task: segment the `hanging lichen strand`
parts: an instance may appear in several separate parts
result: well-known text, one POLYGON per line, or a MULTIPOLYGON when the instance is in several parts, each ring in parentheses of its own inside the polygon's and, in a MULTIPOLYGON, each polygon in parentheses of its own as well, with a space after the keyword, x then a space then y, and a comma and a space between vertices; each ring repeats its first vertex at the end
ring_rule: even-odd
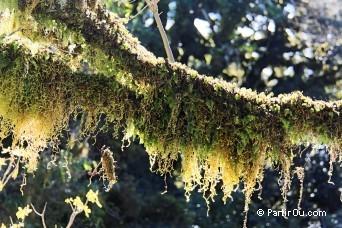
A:
POLYGON ((49 145, 53 146, 61 131, 68 129, 68 118, 81 110, 85 115, 84 134, 96 134, 97 124, 101 115, 105 115, 107 123, 115 123, 116 129, 123 128, 125 141, 137 136, 145 146, 150 158, 151 164, 160 174, 165 175, 172 171, 172 164, 180 155, 182 159, 182 177, 185 184, 186 196, 189 197, 191 191, 198 187, 208 203, 215 195, 217 185, 221 180, 225 201, 237 187, 241 180, 244 184, 244 190, 246 197, 245 211, 247 211, 251 196, 257 183, 262 181, 265 161, 268 159, 281 168, 284 181, 282 192, 285 199, 290 182, 291 166, 294 155, 291 151, 296 145, 308 142, 316 144, 324 143, 328 148, 331 162, 340 161, 342 156, 341 117, 341 101, 334 102, 314 101, 298 92, 277 97, 267 96, 263 93, 258 94, 254 92, 214 78, 203 76, 181 64, 168 64, 164 59, 156 58, 134 39, 116 17, 98 8, 97 13, 89 10, 80 10, 68 4, 62 6, 44 2, 18 11, 1 6, 0 27, 0 109, 1 123, 0 141, 11 135, 13 139, 12 146, 6 150, 21 159, 28 171, 35 171, 40 151, 49 145))

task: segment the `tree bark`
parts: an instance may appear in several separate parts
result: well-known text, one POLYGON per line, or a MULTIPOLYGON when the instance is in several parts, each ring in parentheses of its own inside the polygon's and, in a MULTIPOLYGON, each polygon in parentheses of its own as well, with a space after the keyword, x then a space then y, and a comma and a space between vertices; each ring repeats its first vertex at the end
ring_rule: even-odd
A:
POLYGON ((56 138, 62 129, 67 129, 69 117, 81 110, 86 114, 85 131, 93 134, 96 130, 99 116, 105 114, 107 122, 114 122, 118 128, 123 127, 126 141, 132 136, 137 136, 145 146, 153 162, 157 163, 159 172, 164 175, 172 170, 172 162, 177 159, 180 152, 183 157, 183 169, 182 174, 187 193, 199 184, 204 192, 209 191, 212 197, 215 193, 216 180, 223 179, 223 189, 226 199, 241 179, 245 182, 246 195, 250 196, 257 181, 261 179, 265 160, 269 158, 276 164, 280 164, 286 169, 292 160, 291 148, 306 142, 328 145, 332 162, 341 159, 342 136, 341 101, 332 102, 313 100, 297 92, 274 97, 242 88, 218 79, 201 75, 179 63, 170 63, 149 53, 126 29, 119 19, 99 7, 94 11, 71 3, 61 4, 62 1, 41 1, 31 9, 26 1, 20 1, 21 10, 4 10, 13 6, 13 2, 1 5, 0 35, 0 115, 2 117, 0 141, 11 133, 15 134, 12 148, 19 147, 26 141, 32 150, 41 149, 56 138), (202 178, 200 172, 201 168, 205 171, 202 178))

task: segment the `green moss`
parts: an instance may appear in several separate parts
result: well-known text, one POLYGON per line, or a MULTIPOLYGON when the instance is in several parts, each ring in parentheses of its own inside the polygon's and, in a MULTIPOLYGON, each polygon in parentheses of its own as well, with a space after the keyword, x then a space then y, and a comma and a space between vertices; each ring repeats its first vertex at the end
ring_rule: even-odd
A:
MULTIPOLYGON (((268 159, 284 168, 283 176, 287 181, 292 162, 291 149, 296 145, 307 142, 328 144, 334 153, 330 151, 332 163, 341 158, 341 102, 332 102, 314 101, 297 92, 277 96, 258 94, 250 89, 240 88, 221 80, 203 76, 181 64, 170 64, 161 59, 156 58, 139 44, 116 19, 104 12, 100 15, 91 12, 86 15, 71 8, 66 8, 68 14, 46 10, 47 5, 39 5, 28 23, 18 20, 34 32, 17 33, 15 37, 6 37, 7 33, 1 33, 6 39, 0 39, 0 114, 2 118, 0 140, 13 133, 14 139, 11 151, 20 149, 24 156, 23 162, 29 164, 34 171, 41 150, 54 142, 62 130, 68 130, 68 119, 80 110, 84 113, 84 125, 83 134, 96 134, 99 117, 105 114, 107 123, 114 122, 117 129, 122 128, 125 134, 123 144, 127 145, 137 135, 145 146, 150 157, 151 167, 155 164, 158 173, 165 175, 172 171, 174 161, 182 156, 182 177, 185 183, 186 197, 198 185, 208 203, 216 193, 215 188, 219 181, 223 182, 224 201, 229 198, 241 179, 245 183, 244 190, 246 197, 246 211, 256 183, 262 180, 265 160, 268 159), (40 14, 41 9, 48 13, 40 14)), ((17 23, 17 18, 24 15, 19 12, 14 12, 11 21, 17 23)), ((282 191, 286 192, 287 186, 282 191)))

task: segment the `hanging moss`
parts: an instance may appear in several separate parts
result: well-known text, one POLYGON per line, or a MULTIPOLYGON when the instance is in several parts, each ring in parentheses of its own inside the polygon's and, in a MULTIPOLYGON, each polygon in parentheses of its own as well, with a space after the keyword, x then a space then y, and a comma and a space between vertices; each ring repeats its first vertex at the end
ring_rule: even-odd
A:
POLYGON ((129 141, 137 136, 144 145, 150 157, 151 167, 155 165, 157 172, 164 176, 172 171, 173 162, 182 156, 182 175, 188 200, 191 191, 198 187, 208 203, 216 194, 216 186, 221 180, 224 202, 236 188, 241 180, 244 184, 244 192, 246 196, 246 212, 257 183, 262 181, 265 161, 269 159, 277 166, 281 167, 282 193, 286 203, 286 193, 290 185, 292 160, 294 156, 290 151, 297 145, 308 142, 327 145, 332 163, 341 159, 342 134, 341 101, 334 102, 316 101, 304 96, 299 91, 274 97, 236 86, 221 80, 203 76, 179 63, 171 64, 161 58, 157 58, 140 45, 137 39, 133 38, 117 18, 99 7, 96 12, 77 8, 69 4, 65 6, 44 2, 27 9, 18 10, 1 8, 2 16, 0 23, 0 141, 13 134, 13 145, 7 150, 20 156, 20 161, 24 163, 32 173, 36 168, 40 151, 47 146, 54 144, 61 131, 68 129, 68 119, 80 110, 85 113, 84 134, 96 134, 97 124, 101 116, 105 115, 107 123, 115 123, 118 128, 124 129, 124 139, 129 141))

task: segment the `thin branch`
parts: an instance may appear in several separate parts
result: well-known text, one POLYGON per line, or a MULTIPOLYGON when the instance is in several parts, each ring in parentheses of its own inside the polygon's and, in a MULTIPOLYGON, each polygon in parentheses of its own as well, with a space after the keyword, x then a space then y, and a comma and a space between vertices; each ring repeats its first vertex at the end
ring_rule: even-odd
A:
POLYGON ((16 164, 13 163, 15 163, 15 159, 14 155, 11 155, 11 159, 7 169, 3 176, 2 180, 2 184, 3 188, 5 186, 16 171, 16 169, 19 169, 19 164, 20 160, 18 157, 18 160, 16 164), (11 170, 11 166, 12 167, 14 166, 13 170, 11 170))
MULTIPOLYGON (((79 210, 76 205, 74 208, 70 202, 70 206, 72 207, 73 212, 70 217, 69 221, 66 227, 66 228, 70 228, 74 222, 75 219, 77 215, 84 211, 84 209, 79 210)), ((87 205, 88 201, 87 199, 84 205, 87 205)))
POLYGON ((175 62, 174 57, 172 53, 168 39, 165 31, 159 16, 157 2, 158 4, 159 0, 145 0, 150 9, 153 14, 157 24, 157 26, 161 35, 163 41, 164 47, 166 51, 169 62, 173 63, 175 62))
POLYGON ((37 215, 41 217, 42 221, 43 227, 46 228, 45 219, 44 217, 46 209, 47 203, 45 203, 42 213, 38 213, 32 203, 31 206, 34 211, 37 215))
POLYGON ((136 14, 130 18, 128 19, 131 20, 135 18, 143 12, 148 6, 147 4, 146 6, 145 6, 138 12, 136 13, 138 14, 136 14))
POLYGON ((15 160, 15 156, 12 154, 11 153, 10 163, 9 163, 5 172, 3 175, 2 182, 4 182, 6 178, 6 176, 10 173, 11 169, 11 167, 12 167, 15 160))
POLYGON ((76 217, 80 212, 74 211, 73 212, 70 217, 69 221, 66 228, 70 228, 72 225, 76 217))
POLYGON ((26 175, 26 173, 24 173, 23 176, 22 184, 20 186, 20 190, 22 195, 24 195, 23 191, 23 187, 26 186, 27 182, 26 175))

